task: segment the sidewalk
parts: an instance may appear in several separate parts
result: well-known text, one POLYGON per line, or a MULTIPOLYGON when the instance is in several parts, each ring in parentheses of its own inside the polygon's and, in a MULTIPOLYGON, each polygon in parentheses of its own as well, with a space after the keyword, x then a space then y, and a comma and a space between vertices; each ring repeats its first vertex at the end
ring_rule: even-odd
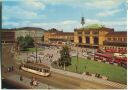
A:
POLYGON ((22 85, 26 85, 24 86, 31 87, 33 89, 55 89, 55 87, 49 85, 39 82, 39 85, 37 86, 31 86, 30 83, 31 79, 24 77, 23 76, 23 81, 20 81, 20 77, 19 79, 20 76, 15 74, 13 76, 12 74, 9 78, 8 76, 8 79, 18 82, 16 83, 20 83, 22 85))
POLYGON ((58 69, 52 68, 51 67, 51 71, 62 74, 69 76, 78 78, 83 79, 89 81, 91 81, 99 83, 106 85, 108 85, 114 87, 118 89, 118 88, 121 89, 126 89, 127 87, 127 85, 122 84, 110 81, 101 79, 94 77, 80 74, 71 72, 58 69))

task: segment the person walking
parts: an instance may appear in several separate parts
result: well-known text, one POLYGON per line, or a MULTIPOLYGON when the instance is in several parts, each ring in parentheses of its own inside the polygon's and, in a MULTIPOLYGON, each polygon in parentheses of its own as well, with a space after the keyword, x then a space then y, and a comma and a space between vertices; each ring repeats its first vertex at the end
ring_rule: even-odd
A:
POLYGON ((21 74, 20 79, 20 81, 23 81, 23 76, 21 74))

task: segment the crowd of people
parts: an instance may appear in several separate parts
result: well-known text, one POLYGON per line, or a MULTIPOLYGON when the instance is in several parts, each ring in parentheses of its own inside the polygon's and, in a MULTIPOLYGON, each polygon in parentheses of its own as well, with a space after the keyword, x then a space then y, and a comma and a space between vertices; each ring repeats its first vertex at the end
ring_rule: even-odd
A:
MULTIPOLYGON (((37 52, 32 52, 28 54, 25 56, 24 55, 24 60, 27 61, 31 61, 45 64, 46 65, 50 66, 53 61, 55 61, 59 60, 60 56, 60 51, 62 48, 63 47, 51 46, 47 47, 45 46, 43 50, 39 51, 36 53, 37 52)), ((70 46, 70 56, 77 56, 78 54, 78 57, 86 58, 90 56, 91 58, 91 55, 95 53, 96 51, 96 49, 84 48, 80 47, 76 47, 72 46, 71 48, 70 46)))
POLYGON ((52 47, 45 47, 44 50, 40 51, 37 52, 37 57, 36 57, 36 52, 34 52, 28 55, 27 58, 28 61, 35 61, 36 62, 36 60, 38 61, 39 63, 43 63, 43 64, 50 66, 53 61, 57 61, 60 58, 60 54, 59 51, 61 50, 61 48, 53 47, 53 46, 52 47), (37 58, 37 59, 36 59, 37 58))

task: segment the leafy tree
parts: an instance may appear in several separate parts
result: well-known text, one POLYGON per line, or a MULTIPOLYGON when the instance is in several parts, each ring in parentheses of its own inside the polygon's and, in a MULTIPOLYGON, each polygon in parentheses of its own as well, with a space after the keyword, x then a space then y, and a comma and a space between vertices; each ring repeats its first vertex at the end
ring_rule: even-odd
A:
POLYGON ((69 49, 68 46, 64 46, 62 50, 60 52, 61 56, 59 60, 59 65, 61 66, 65 66, 63 65, 67 66, 71 65, 71 58, 69 53, 69 49))
POLYGON ((34 47, 34 41, 32 37, 28 36, 22 37, 24 36, 21 36, 17 38, 17 40, 21 50, 27 50, 27 48, 34 47))
POLYGON ((34 42, 33 38, 27 35, 27 36, 25 37, 26 47, 30 47, 28 48, 33 47, 34 47, 34 42))

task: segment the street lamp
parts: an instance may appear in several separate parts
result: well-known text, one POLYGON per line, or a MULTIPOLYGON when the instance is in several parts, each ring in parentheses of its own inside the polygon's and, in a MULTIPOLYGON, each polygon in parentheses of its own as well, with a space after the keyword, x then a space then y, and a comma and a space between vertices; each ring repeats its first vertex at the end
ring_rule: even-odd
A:
POLYGON ((78 43, 77 45, 77 61, 76 68, 76 72, 78 72, 78 43))
POLYGON ((65 69, 65 60, 64 62, 64 71, 65 69))
POLYGON ((36 46, 36 63, 37 61, 37 44, 36 46))
POLYGON ((35 34, 34 38, 35 36, 35 41, 36 53, 36 63, 37 61, 37 32, 35 30, 35 34))

